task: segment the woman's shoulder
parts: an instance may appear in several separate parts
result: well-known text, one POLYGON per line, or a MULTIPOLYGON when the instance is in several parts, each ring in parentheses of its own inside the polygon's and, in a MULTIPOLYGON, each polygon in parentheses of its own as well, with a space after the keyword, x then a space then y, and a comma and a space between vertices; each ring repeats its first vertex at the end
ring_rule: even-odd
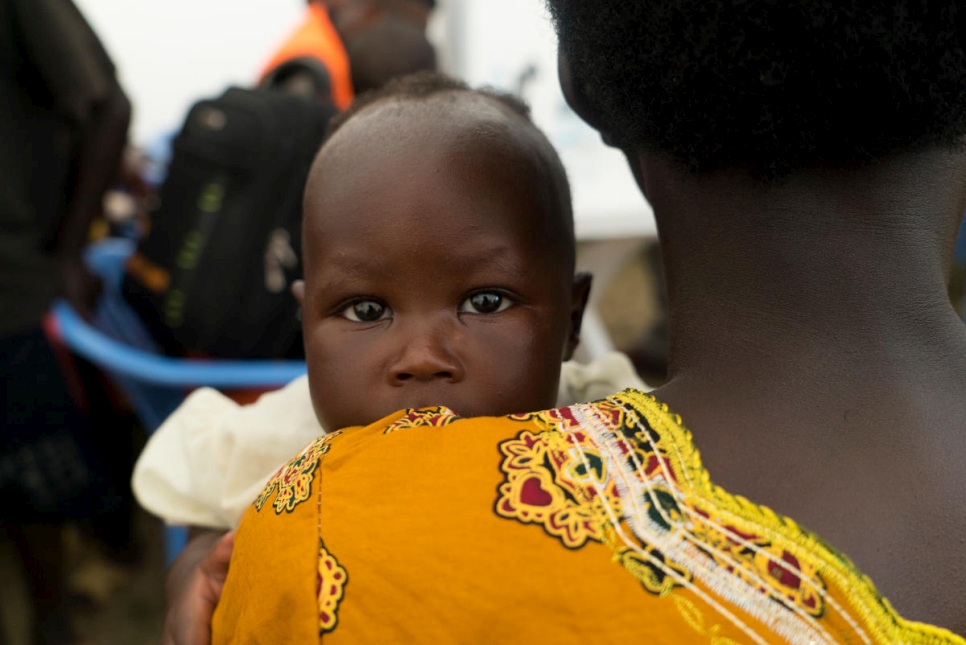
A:
MULTIPOLYGON (((693 436, 676 413, 652 395, 631 389, 598 401, 527 415, 542 432, 534 436, 556 455, 543 463, 528 461, 532 470, 554 465, 556 481, 566 486, 580 485, 577 480, 567 482, 570 473, 595 472, 587 498, 607 505, 612 512, 604 523, 617 530, 613 545, 617 553, 640 548, 660 548, 667 566, 679 569, 681 586, 706 586, 780 632, 820 634, 833 624, 854 629, 863 642, 962 643, 966 641, 943 629, 903 620, 877 591, 874 585, 845 555, 789 518, 717 486, 703 464, 693 436)), ((642 584, 651 576, 647 572, 641 578, 642 584)))

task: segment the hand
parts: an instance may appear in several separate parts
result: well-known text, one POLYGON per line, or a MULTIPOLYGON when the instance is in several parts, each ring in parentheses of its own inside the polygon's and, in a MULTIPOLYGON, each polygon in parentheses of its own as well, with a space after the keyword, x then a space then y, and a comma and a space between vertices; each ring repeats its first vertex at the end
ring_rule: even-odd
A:
POLYGON ((65 297, 78 314, 86 320, 90 321, 96 301, 102 290, 102 284, 99 277, 90 272, 80 256, 75 257, 58 259, 56 263, 60 294, 65 297))
POLYGON ((174 562, 167 577, 166 592, 168 606, 162 636, 162 645, 211 645, 211 620, 222 591, 228 571, 234 540, 234 532, 223 533, 215 531, 207 531, 192 540, 174 562))

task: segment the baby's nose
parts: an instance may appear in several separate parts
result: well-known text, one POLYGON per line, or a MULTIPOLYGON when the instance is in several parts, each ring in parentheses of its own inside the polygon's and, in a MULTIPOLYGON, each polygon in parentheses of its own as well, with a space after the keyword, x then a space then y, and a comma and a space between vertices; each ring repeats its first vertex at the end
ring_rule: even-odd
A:
POLYGON ((436 380, 443 380, 456 383, 464 379, 464 366, 455 353, 450 349, 454 340, 448 337, 443 329, 423 329, 416 337, 401 339, 405 344, 397 359, 392 365, 389 371, 390 382, 394 385, 402 385, 409 381, 424 382, 436 380))

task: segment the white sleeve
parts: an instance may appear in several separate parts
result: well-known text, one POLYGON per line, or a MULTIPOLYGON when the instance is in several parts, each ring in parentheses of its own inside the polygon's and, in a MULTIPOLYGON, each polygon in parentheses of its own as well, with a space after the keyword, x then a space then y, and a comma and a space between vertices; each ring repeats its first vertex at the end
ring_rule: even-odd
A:
POLYGON ((618 352, 610 352, 587 364, 582 364, 572 361, 563 364, 561 373, 557 405, 563 407, 579 403, 595 401, 629 388, 645 391, 651 390, 637 374, 632 363, 625 354, 618 352))
POLYGON ((170 524, 183 524, 225 529, 236 527, 242 515, 274 472, 307 444, 324 433, 314 414, 306 377, 301 377, 280 390, 265 394, 251 405, 241 406, 214 390, 205 387, 192 393, 152 436, 137 462, 132 482, 135 495, 142 506, 170 524))
MULTIPOLYGON (((318 423, 313 410, 306 377, 300 377, 281 390, 265 394, 253 405, 241 406, 214 390, 205 387, 192 393, 152 436, 137 462, 132 483, 135 495, 142 506, 168 523, 229 529, 237 526, 245 510, 259 494, 267 481, 278 469, 324 431, 318 423)), ((563 364, 557 405, 562 406, 599 399, 627 388, 647 389, 626 356, 616 352, 605 355, 587 365, 571 362, 563 364)))

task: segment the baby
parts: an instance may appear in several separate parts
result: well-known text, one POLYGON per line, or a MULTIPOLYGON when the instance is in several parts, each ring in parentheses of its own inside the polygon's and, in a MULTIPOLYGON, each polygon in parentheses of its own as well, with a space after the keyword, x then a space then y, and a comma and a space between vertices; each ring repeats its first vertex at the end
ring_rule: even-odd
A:
MULTIPOLYGON (((568 387, 560 388, 561 362, 570 359, 578 340, 581 319, 590 288, 590 275, 574 275, 575 245, 569 188, 564 168, 549 142, 530 120, 527 107, 508 95, 469 89, 466 85, 438 74, 422 74, 403 79, 360 98, 349 111, 337 117, 311 171, 306 190, 303 232, 305 279, 293 288, 302 306, 311 400, 319 424, 329 430, 368 425, 401 409, 442 406, 463 417, 494 416, 534 411, 605 395, 626 387, 644 387, 624 359, 613 356, 587 370, 568 365, 568 387)), ((269 430, 278 429, 278 414, 300 416, 298 408, 281 404, 298 398, 294 391, 276 396, 272 413, 261 415, 269 430)), ((136 488, 149 489, 143 462, 135 479, 136 488)), ((246 488, 245 507, 256 497, 246 488)))
POLYGON ((293 289, 302 306, 310 389, 316 416, 327 430, 369 424, 399 409, 443 405, 463 416, 495 416, 553 407, 556 401, 561 362, 572 357, 590 285, 589 275, 574 276, 575 247, 569 190, 564 169, 548 140, 530 123, 526 107, 508 96, 472 91, 439 75, 416 76, 360 103, 334 123, 310 174, 305 197, 303 249, 306 281, 293 289))
MULTIPOLYGON (((305 281, 293 289, 302 306, 310 392, 317 417, 327 430, 369 425, 401 409, 433 407, 440 416, 499 416, 552 408, 556 404, 560 367, 575 348, 591 281, 588 275, 574 277, 575 249, 572 214, 565 172, 551 145, 529 120, 526 109, 509 96, 471 90, 456 81, 433 75, 414 77, 361 101, 334 123, 310 173, 306 191, 303 230, 305 281)), ((232 569, 214 622, 213 643, 244 641, 260 629, 246 622, 253 616, 286 622, 265 606, 261 585, 241 568, 233 579, 232 569), (269 611, 251 612, 255 603, 269 611)), ((275 490, 272 484, 240 523, 233 559, 252 557, 251 544, 275 527, 255 524, 255 512, 275 490)), ((314 492, 298 466, 294 489, 283 484, 295 470, 289 468, 279 477, 277 511, 283 498, 288 512, 314 492)), ((296 572, 290 588, 302 588, 296 572)), ((310 470, 313 450, 303 460, 310 470)))

